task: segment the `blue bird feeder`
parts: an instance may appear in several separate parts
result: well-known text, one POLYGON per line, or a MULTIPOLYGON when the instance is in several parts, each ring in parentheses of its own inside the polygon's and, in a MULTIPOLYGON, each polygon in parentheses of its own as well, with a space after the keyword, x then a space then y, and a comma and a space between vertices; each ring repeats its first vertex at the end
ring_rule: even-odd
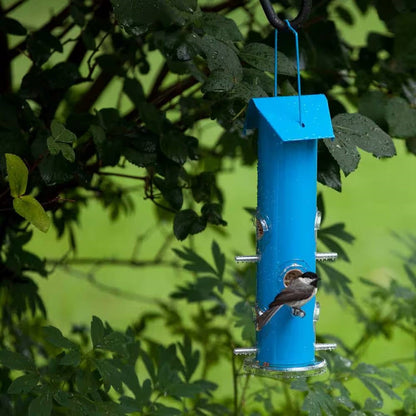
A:
MULTIPOLYGON (((270 23, 275 27, 275 82, 274 97, 254 98, 249 102, 244 129, 258 129, 258 185, 256 226, 257 244, 255 256, 237 256, 235 260, 257 262, 257 288, 256 313, 265 312, 277 294, 304 272, 316 272, 316 260, 335 260, 337 253, 316 253, 316 233, 319 228, 320 216, 316 206, 317 182, 317 139, 334 138, 327 98, 323 95, 301 95, 298 35, 296 29, 306 20, 311 8, 311 0, 304 0, 299 14, 291 23, 286 19, 284 24, 275 13, 269 0, 260 1, 270 23), (277 44, 278 30, 291 31, 295 36, 297 71, 298 96, 277 96, 277 44)), ((246 369, 276 377, 313 375, 325 371, 326 361, 315 359, 315 350, 333 350, 337 344, 316 344, 314 324, 319 316, 319 306, 313 298, 302 307, 303 315, 286 304, 257 332, 257 347, 235 348, 235 354, 256 354, 256 359, 246 362, 246 369)))
MULTIPOLYGON (((316 241, 315 237, 318 215, 316 205, 317 183, 317 140, 334 137, 328 105, 326 97, 322 94, 301 96, 302 124, 299 120, 299 100, 297 96, 255 98, 250 101, 247 112, 245 129, 258 129, 258 198, 256 222, 257 228, 257 256, 239 256, 236 261, 257 261, 257 308, 262 311, 266 310, 275 297, 292 279, 307 271, 316 272, 316 241)), ((289 306, 283 306, 271 320, 257 335, 256 357, 252 365, 262 370, 285 373, 310 371, 325 367, 325 361, 315 361, 315 341, 314 318, 318 315, 314 298, 301 308, 307 314, 303 317, 295 316, 289 306)))

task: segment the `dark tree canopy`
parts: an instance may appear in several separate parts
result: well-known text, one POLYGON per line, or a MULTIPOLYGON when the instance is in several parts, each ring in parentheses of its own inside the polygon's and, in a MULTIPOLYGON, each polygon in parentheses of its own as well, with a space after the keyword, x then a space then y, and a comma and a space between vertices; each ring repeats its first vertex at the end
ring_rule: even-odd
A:
MULTIPOLYGON (((242 134, 248 99, 274 95, 274 33, 257 0, 198 1, 194 0, 62 0, 51 15, 49 5, 32 0, 0 1, 0 246, 1 252, 0 411, 1 415, 193 415, 256 414, 367 415, 383 415, 383 398, 395 398, 395 415, 414 415, 416 411, 415 372, 408 363, 392 362, 380 367, 360 362, 363 353, 374 338, 390 337, 395 325, 416 338, 416 309, 415 240, 405 241, 411 252, 405 268, 406 284, 393 279, 389 288, 365 280, 374 301, 367 307, 360 306, 346 278, 333 265, 323 264, 319 271, 325 276, 324 289, 347 304, 363 332, 356 346, 341 338, 339 352, 326 355, 331 372, 327 379, 280 382, 244 377, 239 359, 232 358, 233 397, 216 396, 215 390, 220 381, 208 376, 210 368, 223 360, 229 364, 233 344, 253 341, 254 267, 229 268, 219 244, 212 243, 212 260, 204 258, 184 243, 171 267, 183 267, 193 273, 191 279, 179 285, 168 300, 162 300, 123 333, 93 316, 90 331, 76 326, 68 338, 58 329, 48 325, 47 312, 32 276, 48 276, 55 267, 65 266, 68 257, 54 265, 25 248, 35 232, 50 230, 68 241, 69 257, 76 258, 78 217, 92 198, 100 202, 114 222, 134 208, 131 192, 140 192, 148 202, 149 211, 155 209, 159 219, 171 223, 172 237, 185 242, 208 227, 226 228, 223 207, 225 191, 216 180, 230 158, 248 166, 256 163, 256 133, 242 134), (148 338, 145 330, 152 321, 161 319, 174 340, 170 345, 148 338), (216 121, 220 135, 208 144, 195 137, 196 128, 208 120, 216 121), (347 381, 358 380, 366 389, 365 400, 353 398, 347 381), (120 187, 115 178, 126 175, 140 183, 140 190, 120 187), (41 6, 44 19, 26 24, 19 13, 27 14, 41 6), (196 306, 189 318, 178 305, 196 306), (241 332, 220 323, 231 318, 241 332), (117 89, 117 96, 108 95, 112 85, 117 89), (108 108, 96 104, 105 97, 108 108), (389 318, 381 311, 388 307, 389 318)), ((318 181, 341 192, 343 178, 358 169, 361 149, 380 159, 396 155, 394 141, 405 140, 408 151, 416 155, 416 6, 414 0, 315 0, 309 18, 300 31, 303 94, 325 93, 328 99, 336 138, 318 143, 318 181), (369 27, 365 45, 355 46, 341 36, 340 25, 356 26, 352 6, 363 15, 373 10, 386 27, 385 33, 373 32, 369 27)), ((279 94, 296 95, 295 41, 290 33, 279 34, 279 94)), ((341 222, 323 227, 319 242, 348 262, 345 246, 355 239, 341 222)), ((292 0, 271 2, 282 18, 295 16, 299 2, 292 0)), ((319 195, 317 204, 323 212, 324 202, 319 195)))

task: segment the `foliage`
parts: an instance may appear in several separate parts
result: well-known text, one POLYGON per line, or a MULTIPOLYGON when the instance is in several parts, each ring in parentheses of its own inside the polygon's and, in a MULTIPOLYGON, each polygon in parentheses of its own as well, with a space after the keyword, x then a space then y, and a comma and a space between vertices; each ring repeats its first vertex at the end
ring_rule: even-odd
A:
MULTIPOLYGON (((378 337, 390 338, 395 327, 416 338, 414 317, 416 282, 412 261, 405 268, 408 284, 393 278, 388 287, 365 280, 371 301, 362 306, 349 284, 349 279, 325 263, 319 271, 326 277, 323 288, 349 307, 361 331, 355 346, 340 338, 341 351, 325 355, 331 369, 325 378, 284 382, 256 379, 243 375, 241 361, 230 357, 233 344, 253 342, 252 307, 254 303, 254 268, 228 268, 219 243, 212 242, 212 263, 184 244, 176 253, 177 259, 169 265, 178 267, 178 262, 191 273, 188 281, 178 284, 170 299, 162 300, 123 333, 93 316, 90 331, 76 326, 68 338, 49 324, 33 275, 49 276, 51 263, 24 248, 33 236, 30 223, 46 232, 51 220, 59 238, 68 237, 71 256, 76 254, 77 240, 76 225, 82 208, 93 198, 102 203, 113 221, 134 208, 130 194, 138 189, 118 187, 117 177, 128 177, 140 184, 140 191, 162 221, 170 221, 175 238, 186 240, 212 226, 220 232, 227 224, 222 212, 225 197, 217 179, 230 158, 248 165, 255 164, 256 134, 242 135, 245 111, 249 98, 273 95, 273 34, 255 0, 226 0, 218 3, 189 0, 172 1, 82 0, 63 1, 47 22, 26 24, 19 17, 19 9, 37 7, 35 0, 0 1, 0 153, 0 231, 1 265, 0 403, 2 415, 112 415, 241 414, 382 415, 384 397, 394 398, 396 415, 415 415, 415 374, 408 364, 414 356, 401 363, 395 360, 376 366, 361 362, 368 347, 378 337), (233 397, 217 397, 209 373, 218 363, 231 364, 233 397), (197 129, 212 118, 222 132, 214 143, 195 138, 197 129), (166 345, 145 331, 157 321, 170 331, 174 342, 166 345), (114 84, 120 93, 110 108, 102 108, 98 101, 114 84), (364 402, 354 399, 350 381, 360 382, 367 392, 364 402), (135 166, 137 175, 124 174, 123 168, 135 166), (22 66, 24 74, 20 79, 15 67, 22 66)), ((409 151, 416 154, 415 76, 416 72, 416 9, 413 1, 353 0, 361 15, 375 9, 387 29, 386 33, 369 32, 365 44, 357 48, 340 37, 338 24, 355 25, 354 17, 343 3, 330 0, 316 3, 300 35, 304 93, 324 92, 328 96, 336 139, 319 142, 318 181, 341 192, 341 169, 346 177, 359 167, 360 149, 380 158, 395 156, 392 138, 405 140, 409 151), (357 108, 360 113, 347 113, 346 106, 357 108)), ((293 38, 283 33, 279 38, 279 88, 286 94, 294 93, 295 77, 293 38)), ((319 232, 320 244, 338 252, 344 261, 350 261, 343 244, 354 242, 344 223, 327 225, 319 232)), ((150 262, 130 262, 131 267, 163 263, 167 245, 150 262)), ((290 11, 294 2, 286 0, 274 5, 290 11)), ((67 257, 53 267, 71 264, 67 257)), ((317 198, 324 215, 324 200, 317 198)))

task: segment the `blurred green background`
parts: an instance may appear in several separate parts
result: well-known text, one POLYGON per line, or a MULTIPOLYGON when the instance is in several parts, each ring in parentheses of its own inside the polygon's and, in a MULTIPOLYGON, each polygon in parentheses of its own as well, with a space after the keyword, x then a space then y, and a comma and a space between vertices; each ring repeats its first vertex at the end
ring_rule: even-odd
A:
MULTIPOLYGON (((78 264, 69 269, 57 268, 47 280, 37 278, 42 297, 47 307, 50 323, 68 332, 73 324, 89 324, 92 315, 97 315, 117 328, 123 328, 133 322, 143 312, 151 310, 155 299, 166 299, 177 283, 186 278, 188 272, 163 266, 134 268, 128 264, 129 259, 144 260, 152 256, 172 233, 169 224, 159 224, 153 205, 143 199, 143 189, 133 179, 120 179, 120 186, 137 186, 135 211, 113 223, 100 205, 93 201, 83 210, 77 233, 77 257, 86 260, 105 259, 109 262, 123 260, 125 265, 78 264)), ((356 237, 354 244, 346 250, 352 262, 338 262, 336 266, 350 277, 354 285, 360 285, 358 277, 365 277, 371 280, 388 283, 390 276, 402 276, 402 262, 397 255, 406 248, 393 234, 405 235, 416 231, 416 165, 414 156, 407 154, 402 142, 396 140, 397 156, 388 160, 378 160, 364 153, 357 172, 344 179, 342 194, 319 185, 318 190, 323 192, 326 209, 325 223, 346 222, 348 231, 356 237)), ((228 161, 228 169, 220 177, 220 187, 224 190, 225 202, 224 218, 229 222, 225 230, 212 229, 183 243, 175 242, 173 246, 194 244, 200 254, 209 253, 212 239, 218 240, 230 264, 236 254, 251 254, 254 250, 253 240, 254 226, 244 207, 254 207, 256 203, 256 169, 228 161)), ((337 300, 321 291, 318 296, 321 306, 321 316, 316 332, 349 338, 354 343, 356 330, 348 315, 348 305, 340 305, 337 300)), ((378 362, 409 355, 411 339, 397 330, 391 342, 381 339, 368 353, 369 362, 378 362)), ((373 11, 365 16, 359 15, 349 1, 344 1, 356 18, 355 26, 340 26, 344 36, 353 45, 362 44, 368 31, 384 31, 384 27, 373 11)), ((29 247, 43 257, 59 259, 66 255, 68 250, 67 236, 57 242, 55 231, 51 230, 46 236, 36 230, 29 247)), ((48 18, 37 14, 47 3, 51 11, 59 9, 61 2, 55 0, 52 5, 48 1, 38 0, 38 7, 18 8, 18 18, 37 26, 36 21, 48 18)), ((215 142, 220 132, 213 122, 204 124, 195 134, 203 143, 215 142)), ((112 86, 96 105, 97 109, 113 106, 117 99, 116 84, 112 86)), ((16 77, 25 72, 28 62, 16 60, 16 77)), ((155 324, 154 332, 159 339, 163 339, 162 327, 155 324)), ((133 168, 122 173, 137 174, 137 170, 133 168)), ((365 302, 365 290, 363 286, 363 302, 365 302)))

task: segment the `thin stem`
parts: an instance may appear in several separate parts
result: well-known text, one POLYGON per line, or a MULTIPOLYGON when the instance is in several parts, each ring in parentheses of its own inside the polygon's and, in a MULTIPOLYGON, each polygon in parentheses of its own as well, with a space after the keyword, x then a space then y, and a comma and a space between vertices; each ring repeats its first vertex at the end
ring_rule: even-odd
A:
POLYGON ((160 71, 149 94, 148 99, 150 101, 152 101, 157 95, 164 80, 168 74, 169 73, 169 69, 167 63, 165 62, 160 71))
POLYGON ((62 263, 62 259, 47 259, 47 263, 48 263, 54 266, 77 265, 114 266, 118 267, 122 266, 135 267, 146 267, 159 266, 174 267, 178 267, 177 262, 173 261, 164 261, 159 259, 147 260, 122 259, 112 258, 104 258, 82 257, 76 257, 78 258, 66 259, 64 264, 62 263))
POLYGON ((92 74, 97 64, 96 62, 93 64, 91 64, 92 60, 94 56, 99 50, 102 45, 108 36, 109 36, 110 32, 107 32, 96 46, 94 50, 92 52, 87 61, 87 65, 89 69, 88 76, 87 74, 87 79, 91 79, 92 74))
POLYGON ((412 362, 414 361, 414 357, 407 357, 405 358, 399 358, 387 360, 378 364, 377 363, 377 367, 387 367, 398 364, 399 363, 405 363, 412 362))
POLYGON ((102 291, 118 297, 143 303, 154 304, 156 299, 151 298, 138 294, 133 293, 130 291, 126 291, 116 287, 109 285, 103 283, 98 281, 93 273, 86 273, 66 267, 65 271, 72 276, 83 279, 85 279, 94 286, 102 291))
POLYGON ((290 395, 290 391, 288 386, 285 382, 283 385, 283 390, 286 401, 287 407, 288 410, 289 408, 290 414, 292 414, 293 410, 293 404, 292 399, 290 395))
POLYGON ((103 176, 113 176, 126 178, 142 180, 146 181, 149 178, 146 176, 140 176, 124 174, 121 173, 105 172, 100 171, 96 174, 103 176))
POLYGON ((148 197, 154 204, 160 208, 172 213, 176 214, 177 212, 177 211, 173 209, 168 207, 161 204, 156 201, 155 201, 154 197, 150 198, 151 197, 148 197))
POLYGON ((238 376, 235 361, 235 356, 232 350, 231 351, 231 358, 233 377, 233 395, 234 415, 238 416, 239 407, 238 404, 238 382, 237 384, 238 376))
POLYGON ((28 0, 20 0, 15 3, 11 5, 7 8, 4 10, 4 14, 10 13, 12 11, 18 7, 22 4, 26 2, 28 0))
POLYGON ((249 383, 250 379, 250 375, 245 375, 245 380, 240 397, 240 400, 238 408, 238 414, 244 414, 243 411, 243 409, 245 401, 245 397, 246 393, 249 383))

